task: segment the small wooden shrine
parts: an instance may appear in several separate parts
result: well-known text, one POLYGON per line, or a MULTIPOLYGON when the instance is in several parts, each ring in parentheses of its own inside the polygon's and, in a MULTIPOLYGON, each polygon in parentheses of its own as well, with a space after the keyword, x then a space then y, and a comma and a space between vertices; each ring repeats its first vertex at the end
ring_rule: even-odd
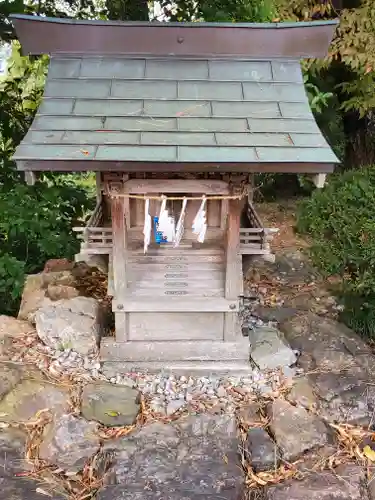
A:
POLYGON ((109 280, 116 326, 116 337, 102 339, 101 356, 107 362, 121 362, 128 368, 199 368, 232 370, 249 369, 249 341, 242 334, 239 314, 242 291, 242 254, 269 255, 273 230, 264 228, 252 203, 252 174, 258 172, 298 172, 311 174, 319 187, 338 161, 322 135, 313 117, 304 88, 300 59, 325 56, 337 22, 295 23, 291 24, 127 23, 44 18, 16 15, 12 18, 25 54, 50 54, 50 65, 43 99, 30 129, 15 153, 18 168, 31 177, 38 171, 80 172, 93 171, 97 173, 98 197, 96 208, 82 233, 81 260, 92 254, 107 256, 110 272, 109 280))

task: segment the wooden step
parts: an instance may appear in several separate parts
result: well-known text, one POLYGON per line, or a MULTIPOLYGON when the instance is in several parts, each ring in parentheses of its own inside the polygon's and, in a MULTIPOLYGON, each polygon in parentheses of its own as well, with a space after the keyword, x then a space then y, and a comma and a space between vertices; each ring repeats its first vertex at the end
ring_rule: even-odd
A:
POLYGON ((211 289, 203 288, 202 289, 196 288, 188 287, 183 289, 169 289, 167 290, 163 288, 156 289, 144 288, 136 288, 133 290, 130 289, 129 291, 132 298, 137 297, 150 297, 151 291, 153 296, 160 298, 164 297, 167 298, 174 297, 199 298, 199 297, 203 299, 215 297, 224 297, 224 288, 211 289))
POLYGON ((181 298, 177 297, 159 298, 150 295, 138 300, 132 296, 125 297, 124 301, 113 300, 112 305, 113 311, 134 312, 234 312, 239 310, 239 305, 238 301, 230 300, 223 298, 207 298, 203 300, 196 298, 181 298))
POLYGON ((212 273, 223 272, 224 268, 223 262, 196 262, 182 263, 173 261, 165 263, 159 263, 154 261, 150 263, 135 263, 131 262, 129 272, 133 272, 162 273, 191 272, 197 272, 198 276, 204 273, 212 273))
POLYGON ((216 312, 187 312, 183 313, 175 312, 133 312, 128 314, 127 340, 132 341, 190 341, 194 340, 199 341, 205 340, 220 341, 224 341, 224 313, 216 312))
POLYGON ((173 255, 167 255, 163 254, 153 255, 148 255, 140 256, 129 254, 127 260, 130 265, 133 264, 180 264, 215 263, 224 263, 224 253, 211 255, 200 254, 188 255, 190 254, 173 255))
POLYGON ((183 289, 187 288, 198 289, 204 288, 209 289, 220 289, 224 287, 224 277, 222 272, 219 276, 208 276, 205 278, 194 276, 188 276, 186 272, 185 276, 181 274, 172 278, 165 277, 165 275, 155 275, 151 273, 140 276, 135 276, 128 281, 128 288, 133 289, 134 287, 154 289, 164 288, 165 290, 172 289, 183 289))
POLYGON ((148 342, 135 341, 129 342, 117 342, 113 339, 108 337, 104 337, 101 342, 101 360, 136 362, 166 362, 175 360, 189 362, 222 361, 229 360, 233 361, 238 360, 245 362, 249 362, 250 356, 250 345, 249 340, 245 337, 239 337, 238 341, 234 342, 212 341, 170 341, 148 342))
POLYGON ((145 254, 143 247, 131 250, 129 250, 129 256, 134 255, 138 256, 142 256, 169 255, 173 256, 190 255, 224 255, 224 250, 216 246, 206 246, 198 248, 195 248, 190 245, 185 245, 175 248, 169 245, 160 245, 160 246, 152 248, 149 247, 145 254))
POLYGON ((198 361, 165 361, 113 361, 105 360, 103 364, 103 372, 109 379, 119 374, 125 375, 130 372, 140 372, 144 371, 151 372, 169 372, 178 375, 211 376, 228 376, 229 373, 232 376, 249 376, 254 371, 248 361, 235 360, 215 361, 198 361))

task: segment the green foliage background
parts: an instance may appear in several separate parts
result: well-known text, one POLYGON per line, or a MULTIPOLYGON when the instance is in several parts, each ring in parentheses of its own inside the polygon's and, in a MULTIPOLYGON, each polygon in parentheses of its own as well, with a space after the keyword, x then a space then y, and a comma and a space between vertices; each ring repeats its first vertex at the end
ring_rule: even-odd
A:
POLYGON ((316 190, 311 197, 305 200, 301 205, 298 221, 298 230, 312 237, 311 255, 315 264, 326 276, 337 275, 342 277, 342 285, 339 290, 344 307, 343 320, 364 335, 375 338, 375 217, 374 213, 375 199, 375 168, 370 167, 360 170, 353 170, 337 176, 322 190, 316 190))
POLYGON ((0 267, 0 312, 11 314, 16 312, 21 294, 25 275, 40 271, 48 258, 71 257, 78 251, 78 243, 71 230, 90 207, 92 200, 85 189, 79 186, 72 176, 45 175, 33 186, 27 186, 23 180, 23 174, 18 173, 11 158, 15 148, 27 131, 40 101, 48 62, 48 58, 40 58, 36 60, 20 56, 18 45, 15 41, 8 76, 1 82, 0 89, 0 267))

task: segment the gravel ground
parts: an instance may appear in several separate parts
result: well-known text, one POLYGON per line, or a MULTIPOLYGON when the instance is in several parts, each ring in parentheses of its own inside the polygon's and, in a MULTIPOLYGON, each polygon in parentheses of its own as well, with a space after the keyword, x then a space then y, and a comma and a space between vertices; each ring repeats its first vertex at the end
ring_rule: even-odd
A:
MULTIPOLYGON (((271 372, 264 372, 254 368, 249 370, 249 374, 241 377, 226 376, 174 376, 168 372, 152 373, 118 373, 115 377, 107 378, 104 374, 97 356, 85 357, 70 349, 58 351, 44 345, 35 334, 26 343, 27 349, 14 355, 14 360, 35 363, 38 368, 56 378, 62 378, 67 377, 77 382, 102 381, 137 388, 142 393, 150 408, 156 413, 168 416, 187 406, 198 411, 210 408, 218 412, 231 412, 241 402, 260 394, 272 393, 278 390, 286 378, 290 379, 296 375, 297 369, 286 367, 282 370, 271 372)), ((272 322, 265 322, 252 315, 253 306, 263 302, 259 298, 250 305, 245 305, 242 316, 242 320, 245 326, 250 329, 263 326, 268 327, 277 325, 272 322)), ((258 296, 262 297, 258 289, 258 296)))
MULTIPOLYGON (((211 409, 216 412, 233 412, 237 404, 256 395, 276 392, 285 379, 294 377, 299 369, 286 367, 282 370, 271 372, 263 372, 257 369, 250 369, 248 375, 239 377, 229 376, 175 376, 169 372, 149 373, 133 372, 118 374, 114 377, 108 378, 103 374, 100 363, 97 358, 84 357, 70 349, 63 351, 54 351, 39 342, 34 348, 39 354, 38 367, 56 377, 68 376, 77 381, 90 381, 95 380, 137 388, 142 393, 150 408, 156 413, 168 416, 187 406, 192 407, 197 411, 211 409)), ((259 326, 263 323, 254 318, 253 324, 259 326)))

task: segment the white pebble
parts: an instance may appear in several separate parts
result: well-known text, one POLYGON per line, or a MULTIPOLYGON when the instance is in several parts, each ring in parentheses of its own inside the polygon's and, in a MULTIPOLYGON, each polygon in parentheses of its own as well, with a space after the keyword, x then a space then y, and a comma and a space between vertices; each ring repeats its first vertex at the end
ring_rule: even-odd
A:
POLYGON ((132 378, 124 376, 123 378, 122 376, 122 380, 121 384, 131 388, 135 387, 136 383, 135 382, 132 378))
POLYGON ((150 406, 152 411, 156 413, 160 413, 165 415, 166 411, 165 410, 165 406, 164 402, 160 399, 155 399, 151 401, 150 406))
POLYGON ((167 415, 169 416, 171 415, 182 408, 184 405, 185 407, 186 402, 183 400, 177 399, 179 400, 175 400, 171 401, 167 404, 166 411, 167 415))

